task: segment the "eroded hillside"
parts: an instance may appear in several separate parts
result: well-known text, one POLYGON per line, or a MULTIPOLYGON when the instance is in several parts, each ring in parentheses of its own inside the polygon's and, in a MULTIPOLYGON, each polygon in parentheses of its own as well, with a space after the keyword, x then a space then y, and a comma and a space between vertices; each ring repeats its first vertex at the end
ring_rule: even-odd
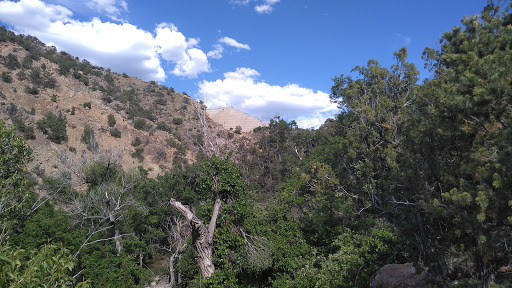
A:
MULTIPOLYGON (((176 165, 194 162, 203 142, 203 136, 197 107, 201 105, 185 93, 180 93, 152 81, 148 82, 122 74, 118 74, 93 65, 86 60, 73 57, 65 52, 57 52, 54 47, 48 47, 33 37, 19 35, 3 29, 0 33, 0 72, 2 76, 0 83, 0 117, 9 123, 16 125, 34 151, 30 169, 49 175, 62 171, 64 158, 69 165, 76 165, 100 152, 105 153, 116 154, 124 168, 142 167, 149 171, 149 176, 155 176, 176 165), (54 132, 61 135, 53 135, 51 129, 52 121, 60 121, 65 123, 65 130, 54 132), (51 126, 45 128, 42 122, 51 126), (54 115, 50 120, 47 115, 54 115)), ((221 134, 214 128, 214 133, 221 134)))

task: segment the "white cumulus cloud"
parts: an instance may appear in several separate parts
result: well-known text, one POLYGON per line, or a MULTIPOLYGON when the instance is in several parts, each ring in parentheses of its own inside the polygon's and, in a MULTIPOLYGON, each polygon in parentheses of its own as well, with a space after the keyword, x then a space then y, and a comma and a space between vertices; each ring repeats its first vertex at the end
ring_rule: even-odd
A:
POLYGON ((204 99, 208 108, 214 108, 230 106, 241 111, 260 119, 267 120, 275 116, 279 116, 288 120, 296 120, 299 127, 306 128, 317 127, 324 123, 326 119, 333 116, 338 110, 337 105, 330 102, 329 96, 327 93, 302 87, 296 84, 290 84, 285 86, 271 85, 257 79, 260 75, 256 70, 249 68, 238 68, 233 72, 224 73, 224 79, 219 79, 215 81, 203 81, 199 83, 199 93, 204 99))
MULTIPOLYGON (((119 23, 102 22, 98 17, 86 22, 71 19, 73 15, 70 10, 62 6, 48 4, 40 0, 22 0, 18 2, 8 1, 0 1, 0 21, 13 28, 16 32, 35 36, 45 43, 55 45, 59 51, 65 51, 73 55, 87 60, 96 65, 110 68, 114 71, 120 73, 126 72, 130 75, 146 80, 165 81, 166 75, 160 61, 169 61, 176 66, 169 72, 177 76, 194 77, 201 73, 210 71, 209 65, 206 54, 197 48, 199 39, 185 37, 174 25, 165 23, 158 25, 153 34, 128 23, 119 23)), ((113 0, 93 0, 88 3, 99 10, 115 13, 127 10, 127 5, 125 1, 113 0)))

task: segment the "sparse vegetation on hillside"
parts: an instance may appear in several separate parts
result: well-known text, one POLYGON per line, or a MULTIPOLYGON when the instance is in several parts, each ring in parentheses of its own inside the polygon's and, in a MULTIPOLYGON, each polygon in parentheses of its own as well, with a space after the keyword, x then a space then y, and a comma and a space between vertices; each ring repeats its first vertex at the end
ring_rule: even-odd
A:
POLYGON ((63 142, 67 141, 66 120, 64 116, 60 113, 57 115, 49 111, 44 118, 40 120, 36 123, 38 129, 42 131, 46 136, 47 134, 48 139, 55 143, 60 144, 63 142))

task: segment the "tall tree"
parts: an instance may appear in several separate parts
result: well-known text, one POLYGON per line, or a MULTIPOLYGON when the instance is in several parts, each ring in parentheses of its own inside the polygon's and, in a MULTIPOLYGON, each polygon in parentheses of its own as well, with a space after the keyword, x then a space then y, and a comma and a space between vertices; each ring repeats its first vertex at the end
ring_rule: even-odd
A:
POLYGON ((453 250, 471 259, 482 287, 489 287, 494 280, 499 266, 510 262, 509 238, 512 231, 512 167, 510 163, 512 152, 512 104, 512 77, 510 72, 512 68, 512 24, 511 3, 507 5, 504 1, 490 1, 479 17, 475 16, 465 18, 462 22, 463 27, 457 27, 443 35, 441 50, 426 49, 424 55, 434 72, 434 78, 425 87, 426 97, 434 100, 437 121, 436 138, 438 155, 440 164, 439 182, 442 188, 440 203, 446 206, 452 230, 445 235, 453 250), (500 2, 505 6, 500 7, 500 2))
POLYGON ((245 186, 239 169, 229 162, 227 158, 220 158, 214 155, 201 164, 201 173, 197 181, 198 187, 198 192, 213 200, 213 206, 208 227, 193 213, 191 209, 175 199, 170 199, 170 204, 182 214, 190 225, 192 229, 192 235, 194 248, 197 254, 197 262, 200 268, 203 278, 208 278, 214 273, 215 267, 212 259, 213 239, 218 217, 221 210, 222 204, 234 199, 242 192, 245 186))

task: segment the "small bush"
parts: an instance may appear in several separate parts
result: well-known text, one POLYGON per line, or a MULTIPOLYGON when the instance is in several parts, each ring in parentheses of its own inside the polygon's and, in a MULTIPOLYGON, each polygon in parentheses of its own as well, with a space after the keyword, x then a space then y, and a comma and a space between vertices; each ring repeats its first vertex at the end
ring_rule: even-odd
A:
POLYGON ((19 81, 23 81, 23 80, 27 79, 27 77, 24 71, 22 70, 21 70, 17 73, 16 74, 17 78, 19 81))
POLYGON ((72 146, 70 146, 69 149, 70 152, 75 153, 76 153, 76 148, 72 146))
POLYGON ((36 139, 33 127, 29 126, 26 125, 22 119, 18 117, 15 117, 11 119, 13 123, 16 127, 19 132, 23 133, 24 138, 27 139, 36 139))
POLYGON ((92 109, 91 102, 85 102, 84 104, 83 102, 83 107, 86 108, 92 109))
POLYGON ((33 62, 33 61, 29 56, 25 56, 27 57, 23 58, 21 65, 23 68, 28 69, 32 68, 33 62))
POLYGON ((127 78, 128 76, 126 73, 122 73, 122 76, 123 78, 127 78))
POLYGON ((143 118, 136 118, 134 121, 134 128, 140 130, 144 130, 146 126, 146 120, 143 118))
POLYGON ((142 154, 144 151, 145 150, 141 147, 138 147, 134 150, 136 151, 131 154, 132 157, 138 159, 140 163, 141 162, 142 162, 144 158, 142 154))
POLYGON ((113 114, 109 114, 108 117, 108 123, 109 127, 114 127, 116 123, 115 116, 113 114))
POLYGON ((163 122, 158 122, 156 128, 163 131, 169 132, 171 128, 167 123, 163 122))
POLYGON ((181 125, 183 123, 183 119, 181 118, 173 118, 172 121, 173 124, 176 125, 181 125))
POLYGON ((32 95, 38 95, 39 93, 39 89, 37 87, 33 86, 25 86, 25 92, 32 95))
POLYGON ((13 78, 12 77, 10 73, 10 72, 3 71, 1 77, 3 82, 8 83, 12 83, 13 78))
POLYGON ((59 112, 59 115, 56 115, 49 111, 44 118, 36 122, 36 127, 40 130, 46 135, 48 136, 48 139, 55 143, 60 144, 63 142, 67 141, 66 124, 66 119, 59 112))
POLYGON ((9 53, 4 59, 4 65, 10 70, 12 70, 20 68, 21 66, 16 55, 11 53, 9 53))
POLYGON ((57 95, 56 94, 52 94, 50 97, 51 101, 56 102, 57 102, 57 95))
POLYGON ((114 127, 110 129, 110 135, 116 138, 121 138, 121 131, 118 129, 114 127))
POLYGON ((87 144, 87 149, 90 151, 94 151, 97 149, 98 145, 98 144, 95 139, 94 132, 94 131, 89 125, 85 125, 84 130, 82 135, 81 140, 83 143, 87 144))
POLYGON ((132 146, 136 147, 142 144, 142 142, 140 138, 138 137, 136 137, 131 143, 132 146))
POLYGON ((154 103, 155 105, 159 105, 163 106, 167 105, 167 101, 164 98, 160 98, 154 101, 154 103))

